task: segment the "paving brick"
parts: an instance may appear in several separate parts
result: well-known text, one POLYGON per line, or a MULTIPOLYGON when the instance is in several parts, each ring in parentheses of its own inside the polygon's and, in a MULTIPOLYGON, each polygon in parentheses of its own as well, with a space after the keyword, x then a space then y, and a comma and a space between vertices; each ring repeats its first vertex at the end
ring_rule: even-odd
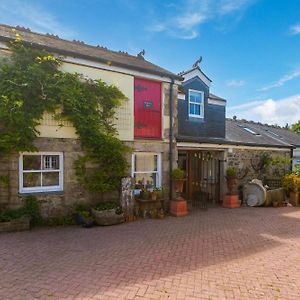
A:
POLYGON ((232 210, 215 208, 204 211, 195 211, 183 218, 170 217, 163 220, 142 220, 117 226, 82 229, 75 226, 37 229, 26 232, 0 233, 0 299, 48 299, 84 300, 122 299, 261 299, 300 299, 300 216, 300 208, 243 208, 232 210))

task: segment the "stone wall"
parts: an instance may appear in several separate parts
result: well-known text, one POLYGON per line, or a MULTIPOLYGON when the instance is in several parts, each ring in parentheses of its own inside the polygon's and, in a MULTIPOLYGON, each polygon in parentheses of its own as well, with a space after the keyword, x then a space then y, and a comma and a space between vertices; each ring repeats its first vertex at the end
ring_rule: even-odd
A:
POLYGON ((242 186, 253 179, 256 178, 263 180, 268 179, 279 179, 283 176, 286 171, 290 169, 290 164, 288 160, 290 157, 290 151, 273 151, 245 149, 232 149, 232 152, 227 152, 227 167, 231 166, 235 167, 238 171, 238 178, 237 185, 242 186), (270 155, 273 158, 282 157, 287 159, 287 163, 281 165, 277 164, 273 165, 271 164, 264 170, 259 170, 259 168, 261 157, 266 154, 270 155))
MULTIPOLYGON (((71 138, 50 138, 42 137, 36 139, 35 145, 39 151, 52 152, 63 152, 64 160, 64 190, 61 192, 47 192, 33 194, 38 198, 41 208, 43 218, 57 218, 69 215, 74 212, 74 204, 77 202, 95 203, 101 200, 100 194, 94 193, 93 194, 86 192, 79 183, 75 174, 74 163, 79 156, 83 154, 79 140, 71 138)), ((136 140, 132 142, 125 142, 135 151, 162 153, 162 184, 167 196, 169 191, 169 126, 167 127, 169 116, 169 93, 170 85, 165 83, 163 86, 163 98, 164 102, 163 113, 163 140, 136 140)), ((19 154, 15 153, 9 157, 4 157, 0 159, 0 178, 9 178, 9 184, 8 188, 0 179, 0 204, 6 204, 13 209, 22 206, 24 198, 27 194, 19 194, 19 154)), ((174 106, 173 120, 175 127, 174 134, 176 134, 177 122, 177 110, 176 106, 177 92, 177 86, 174 84, 173 95, 173 108, 174 106)), ((175 139, 173 141, 173 167, 177 167, 177 151, 175 139)), ((118 192, 106 195, 106 199, 110 199, 118 197, 118 192)), ((131 153, 128 157, 131 166, 131 153)), ((128 169, 128 175, 131 175, 131 169, 128 169)))

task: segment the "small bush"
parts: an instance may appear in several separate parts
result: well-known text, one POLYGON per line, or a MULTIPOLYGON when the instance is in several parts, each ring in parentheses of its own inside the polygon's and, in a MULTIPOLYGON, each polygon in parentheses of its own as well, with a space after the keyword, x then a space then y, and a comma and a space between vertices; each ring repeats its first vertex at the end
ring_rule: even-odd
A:
POLYGON ((236 169, 233 167, 228 167, 226 171, 226 177, 236 177, 237 173, 236 169))
POLYGON ((181 180, 184 179, 184 170, 180 169, 181 168, 177 168, 172 171, 172 175, 173 179, 177 180, 181 180))
POLYGON ((38 201, 36 197, 32 195, 30 195, 25 198, 25 204, 23 210, 24 210, 24 214, 29 216, 31 220, 31 224, 32 226, 41 225, 43 222, 40 212, 40 207, 38 201))

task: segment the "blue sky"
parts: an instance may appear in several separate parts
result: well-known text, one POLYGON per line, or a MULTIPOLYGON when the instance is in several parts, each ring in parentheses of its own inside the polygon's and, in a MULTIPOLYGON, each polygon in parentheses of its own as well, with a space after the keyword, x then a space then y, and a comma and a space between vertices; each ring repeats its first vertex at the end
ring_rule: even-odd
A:
POLYGON ((300 118, 300 1, 296 0, 283 1, 267 0, 178 0, 174 1, 138 0, 88 0, 84 1, 68 0, 0 0, 0 23, 30 27, 33 31, 53 33, 67 39, 78 39, 94 45, 100 44, 114 50, 123 50, 135 55, 142 49, 146 50, 145 58, 175 73, 189 69, 199 56, 204 57, 200 67, 213 80, 211 92, 228 99, 227 112, 228 117, 235 115, 242 118, 282 125, 294 123, 300 118))

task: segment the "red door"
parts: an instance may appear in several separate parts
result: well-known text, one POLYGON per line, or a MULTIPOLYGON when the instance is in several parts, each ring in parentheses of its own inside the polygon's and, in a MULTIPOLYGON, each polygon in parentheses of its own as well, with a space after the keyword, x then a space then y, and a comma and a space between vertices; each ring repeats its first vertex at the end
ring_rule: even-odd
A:
POLYGON ((150 138, 161 139, 161 83, 153 81, 142 79, 135 78, 134 87, 134 132, 135 138, 150 138))

